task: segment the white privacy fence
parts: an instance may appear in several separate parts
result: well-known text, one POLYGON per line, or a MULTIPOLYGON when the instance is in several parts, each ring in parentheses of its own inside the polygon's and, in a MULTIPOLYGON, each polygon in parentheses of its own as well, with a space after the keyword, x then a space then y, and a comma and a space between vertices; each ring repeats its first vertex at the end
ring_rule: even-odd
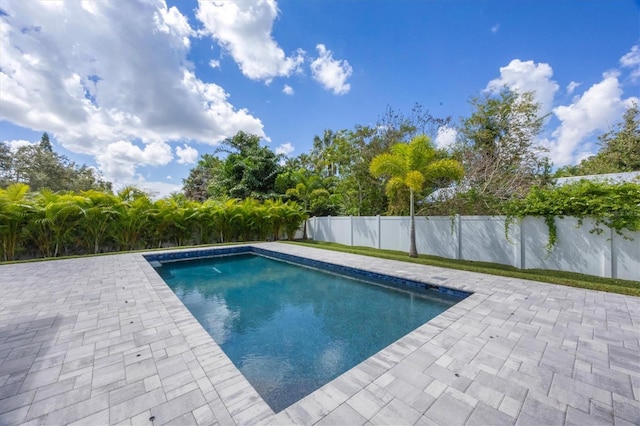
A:
MULTIPOLYGON (((505 216, 482 216, 416 217, 416 244, 419 253, 449 258, 498 263, 525 269, 535 268, 568 271, 600 276, 634 280, 640 280, 640 232, 624 231, 624 236, 618 235, 614 230, 603 226, 604 231, 600 234, 591 231, 594 227, 593 221, 586 219, 580 227, 576 218, 556 219, 557 231, 557 242, 550 252, 545 249, 550 235, 544 219, 530 217, 510 225, 508 239, 505 234, 505 216)), ((410 218, 377 216, 371 217, 314 217, 307 221, 308 236, 314 240, 341 243, 341 244, 404 251, 409 249, 410 218)))

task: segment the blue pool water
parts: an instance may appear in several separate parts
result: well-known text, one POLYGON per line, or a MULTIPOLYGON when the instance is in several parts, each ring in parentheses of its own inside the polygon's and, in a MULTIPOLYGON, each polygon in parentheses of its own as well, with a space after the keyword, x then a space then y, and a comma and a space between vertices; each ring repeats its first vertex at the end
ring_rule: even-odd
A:
POLYGON ((408 292, 364 282, 252 254, 238 255, 161 264, 157 271, 272 409, 278 412, 345 372, 458 302, 462 298, 427 290, 408 292))

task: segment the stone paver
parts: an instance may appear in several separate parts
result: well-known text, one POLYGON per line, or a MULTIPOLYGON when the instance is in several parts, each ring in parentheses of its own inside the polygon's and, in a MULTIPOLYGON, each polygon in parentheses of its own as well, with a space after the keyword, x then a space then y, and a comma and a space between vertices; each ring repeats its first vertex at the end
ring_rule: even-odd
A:
POLYGON ((262 243, 262 248, 431 283, 474 293, 460 303, 310 395, 277 414, 273 412, 157 274, 140 253, 0 266, 0 424, 149 425, 171 424, 224 425, 247 424, 351 424, 466 425, 591 424, 640 425, 640 298, 378 259, 276 243, 262 243))

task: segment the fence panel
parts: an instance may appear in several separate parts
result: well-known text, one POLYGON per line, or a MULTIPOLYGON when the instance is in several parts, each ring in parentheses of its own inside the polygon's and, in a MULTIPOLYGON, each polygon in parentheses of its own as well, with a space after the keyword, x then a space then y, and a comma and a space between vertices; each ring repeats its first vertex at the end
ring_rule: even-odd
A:
MULTIPOLYGON (((456 258, 458 249, 458 223, 457 218, 449 217, 416 217, 416 245, 419 253, 433 255, 448 258, 456 258)), ((407 245, 403 250, 409 250, 407 245)))
MULTIPOLYGON (((418 252, 450 258, 490 262, 509 265, 520 268, 535 268, 568 271, 606 277, 640 280, 640 232, 625 231, 623 237, 607 227, 602 227, 604 231, 600 234, 592 232, 594 225, 593 221, 586 219, 580 227, 576 218, 556 219, 557 231, 557 242, 550 252, 546 248, 550 232, 542 218, 527 217, 521 222, 510 225, 508 239, 505 234, 504 216, 457 216, 455 217, 416 217, 416 241, 418 252)), ((310 220, 308 226, 309 236, 316 240, 402 251, 409 251, 410 217, 317 217, 310 220)))
POLYGON ((632 233, 624 230, 623 235, 618 235, 614 230, 612 233, 612 267, 613 277, 631 280, 640 280, 640 232, 632 233))
POLYGON ((519 266, 519 243, 520 235, 518 226, 511 226, 508 241, 505 234, 504 217, 496 216, 463 216, 461 219, 461 232, 462 238, 461 259, 467 260, 491 262, 514 266, 519 266))
POLYGON ((403 251, 408 251, 409 245, 409 240, 410 222, 408 217, 381 217, 380 232, 380 248, 383 249, 403 251))
POLYGON ((360 246, 377 248, 380 236, 379 229, 379 217, 352 217, 353 225, 353 246, 360 246))

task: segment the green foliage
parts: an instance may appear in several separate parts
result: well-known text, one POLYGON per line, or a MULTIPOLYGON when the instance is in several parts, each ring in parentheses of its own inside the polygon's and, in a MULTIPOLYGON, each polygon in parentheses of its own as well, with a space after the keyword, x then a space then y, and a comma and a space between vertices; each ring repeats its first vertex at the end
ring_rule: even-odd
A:
POLYGON ((52 192, 44 189, 36 193, 29 193, 26 184, 15 184, 0 190, 0 254, 5 262, 16 258, 55 257, 62 255, 91 254, 116 251, 233 241, 274 240, 288 236, 291 240, 306 218, 305 210, 294 201, 270 200, 263 202, 253 199, 208 200, 202 203, 190 200, 180 194, 153 202, 145 193, 133 187, 124 188, 117 196, 93 190, 80 192, 52 192))
POLYGON ((370 170, 373 176, 386 178, 386 193, 390 201, 390 213, 403 211, 403 207, 408 205, 408 194, 402 190, 406 189, 423 197, 438 189, 462 178, 464 172, 461 164, 457 161, 450 158, 442 158, 429 139, 424 135, 418 135, 409 143, 400 143, 392 146, 390 153, 383 153, 377 156, 371 161, 370 170))
POLYGON ((19 240, 23 233, 31 208, 26 197, 29 189, 27 185, 21 184, 12 184, 5 190, 0 188, 0 246, 3 260, 8 261, 13 260, 16 254, 18 247, 19 240))
POLYGON ((556 177, 614 173, 640 171, 640 110, 637 103, 633 103, 624 114, 622 122, 617 124, 612 130, 598 137, 601 147, 600 151, 596 155, 583 160, 578 166, 566 166, 556 171, 556 177))
POLYGON ((232 137, 225 140, 215 154, 226 153, 226 158, 222 159, 210 154, 205 154, 183 182, 183 192, 187 198, 201 202, 209 198, 223 199, 228 198, 254 198, 262 200, 275 197, 276 180, 281 169, 279 163, 280 157, 272 152, 268 147, 260 146, 260 137, 240 131, 232 137))
POLYGON ((461 160, 465 168, 465 189, 475 191, 474 198, 486 198, 487 206, 494 205, 496 200, 505 201, 514 197, 523 198, 532 186, 545 184, 549 179, 550 164, 545 155, 546 150, 535 143, 536 137, 540 134, 546 117, 539 115, 540 106, 535 102, 533 92, 520 93, 506 88, 497 95, 488 94, 482 97, 473 97, 470 102, 474 110, 471 116, 463 120, 459 130, 455 156, 461 160))
POLYGON ((390 153, 383 153, 372 159, 369 170, 374 177, 387 177, 386 190, 387 196, 394 202, 402 201, 406 193, 405 189, 409 190, 410 201, 409 199, 411 222, 409 256, 417 257, 415 238, 414 201, 414 195, 421 192, 425 186, 429 194, 439 186, 462 178, 464 171, 461 164, 455 160, 447 158, 439 158, 437 151, 426 135, 417 135, 408 144, 402 143, 392 145, 390 153))
POLYGON ((534 187, 524 199, 513 201, 506 206, 508 217, 523 218, 527 216, 536 216, 543 217, 549 229, 550 236, 547 248, 551 249, 555 244, 557 237, 555 218, 567 216, 577 217, 581 221, 586 218, 594 219, 595 226, 592 232, 602 233, 601 225, 606 225, 622 235, 624 230, 635 231, 640 231, 640 182, 635 183, 631 182, 623 183, 597 182, 582 179, 575 183, 553 188, 546 188, 534 187))
POLYGON ((88 190, 111 191, 112 184, 104 180, 100 174, 93 169, 84 165, 79 166, 66 157, 55 152, 49 139, 48 133, 44 133, 39 144, 23 146, 12 152, 5 143, 0 143, 0 188, 9 186, 14 183, 23 183, 27 185, 34 191, 42 189, 48 189, 55 192, 60 191, 83 191, 88 190))

